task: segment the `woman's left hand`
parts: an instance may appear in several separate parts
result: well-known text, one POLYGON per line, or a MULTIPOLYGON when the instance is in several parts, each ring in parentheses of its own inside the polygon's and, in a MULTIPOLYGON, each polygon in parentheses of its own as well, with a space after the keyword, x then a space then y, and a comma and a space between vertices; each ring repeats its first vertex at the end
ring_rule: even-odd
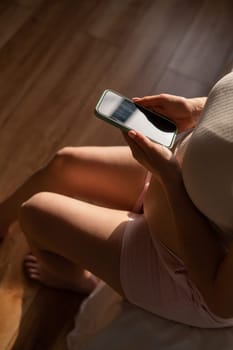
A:
POLYGON ((153 142, 146 137, 140 133, 133 130, 130 130, 127 134, 123 133, 126 140, 131 150, 134 157, 139 163, 150 171, 153 175, 157 176, 160 180, 165 181, 169 178, 174 177, 174 175, 178 175, 180 178, 180 169, 175 157, 171 151, 167 148, 159 144, 153 142))

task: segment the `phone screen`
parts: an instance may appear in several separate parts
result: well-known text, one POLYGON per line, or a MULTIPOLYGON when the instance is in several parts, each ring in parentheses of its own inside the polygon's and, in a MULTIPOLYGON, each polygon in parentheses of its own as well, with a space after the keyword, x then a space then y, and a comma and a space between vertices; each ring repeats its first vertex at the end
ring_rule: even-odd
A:
POLYGON ((106 90, 102 96, 96 107, 96 111, 97 115, 105 119, 105 118, 110 120, 106 120, 124 129, 128 130, 133 129, 140 132, 151 139, 151 140, 164 145, 168 147, 172 147, 176 134, 176 125, 169 120, 165 117, 157 113, 148 110, 136 104, 127 98, 116 93, 110 90, 106 90))

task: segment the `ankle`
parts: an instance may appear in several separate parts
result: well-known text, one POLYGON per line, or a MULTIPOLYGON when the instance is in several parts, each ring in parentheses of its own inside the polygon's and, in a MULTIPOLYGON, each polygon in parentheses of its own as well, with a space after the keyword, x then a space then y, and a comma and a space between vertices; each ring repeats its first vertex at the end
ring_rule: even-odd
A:
POLYGON ((13 222, 17 220, 17 214, 15 209, 14 211, 14 208, 8 206, 7 203, 3 203, 1 204, 0 205, 0 228, 3 226, 9 227, 13 222))
POLYGON ((8 229, 15 220, 16 222, 16 218, 15 218, 8 214, 10 213, 5 213, 4 210, 2 211, 0 206, 0 228, 1 232, 3 230, 8 230, 8 229))

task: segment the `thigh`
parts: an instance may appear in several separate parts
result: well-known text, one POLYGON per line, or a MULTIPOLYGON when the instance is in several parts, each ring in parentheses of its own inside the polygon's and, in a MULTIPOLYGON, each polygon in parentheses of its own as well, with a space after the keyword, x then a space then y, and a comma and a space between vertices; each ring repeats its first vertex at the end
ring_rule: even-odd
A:
POLYGON ((67 194, 75 198, 83 200, 106 207, 127 210, 132 210, 136 200, 141 191, 145 181, 146 171, 133 157, 129 148, 130 147, 66 147, 57 153, 57 161, 57 173, 61 173, 66 182, 67 194))
POLYGON ((35 195, 21 206, 20 219, 21 226, 32 248, 54 253, 80 265, 102 279, 118 292, 123 295, 120 279, 120 262, 122 237, 130 214, 126 211, 119 210, 101 207, 61 195, 53 193, 44 192, 35 195))

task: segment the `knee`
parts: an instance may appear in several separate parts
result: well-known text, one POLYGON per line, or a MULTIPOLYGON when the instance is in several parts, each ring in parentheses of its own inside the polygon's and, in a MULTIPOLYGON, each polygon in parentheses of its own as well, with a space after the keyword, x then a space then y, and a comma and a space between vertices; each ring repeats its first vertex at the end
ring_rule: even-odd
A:
POLYGON ((57 151, 56 153, 49 163, 46 169, 50 174, 52 176, 56 176, 61 174, 66 175, 66 174, 70 175, 71 171, 75 169, 75 171, 79 168, 83 168, 93 160, 93 155, 89 147, 74 147, 66 146, 57 151))
POLYGON ((56 153, 48 163, 42 170, 45 174, 50 174, 50 176, 55 177, 60 174, 65 172, 64 171, 70 166, 73 161, 73 157, 72 154, 74 147, 64 147, 56 152, 56 153))
POLYGON ((61 170, 63 170, 74 162, 74 153, 76 153, 76 158, 79 158, 77 157, 78 153, 78 149, 75 147, 70 147, 66 146, 68 147, 64 147, 57 151, 56 153, 48 165, 48 168, 51 170, 55 170, 55 171, 63 169, 61 170))
POLYGON ((19 222, 22 229, 26 236, 38 235, 36 234, 40 232, 44 233, 43 232, 43 230, 42 226, 44 221, 43 219, 44 213, 44 206, 48 199, 49 193, 45 192, 41 192, 34 195, 22 204, 20 208, 19 215, 19 222))

